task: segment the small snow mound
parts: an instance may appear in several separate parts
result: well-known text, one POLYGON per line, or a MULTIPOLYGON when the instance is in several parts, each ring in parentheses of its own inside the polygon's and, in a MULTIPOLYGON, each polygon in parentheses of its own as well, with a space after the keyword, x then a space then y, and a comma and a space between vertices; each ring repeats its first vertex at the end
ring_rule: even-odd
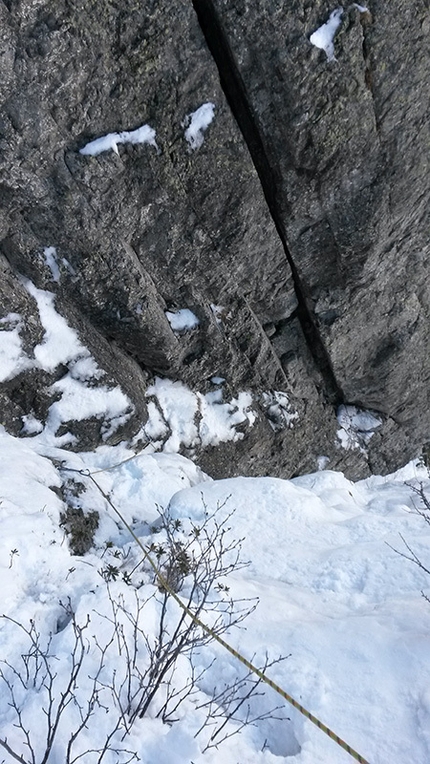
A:
POLYGON ((341 23, 341 20, 344 12, 343 7, 339 7, 330 14, 328 21, 316 30, 309 38, 312 45, 325 51, 328 61, 332 61, 336 60, 334 53, 334 37, 341 23))
POLYGON ((151 145, 158 150, 157 142, 155 141, 156 131, 146 124, 132 131, 125 131, 118 133, 111 133, 96 139, 86 144, 83 148, 78 152, 83 155, 95 156, 103 152, 111 150, 118 154, 118 144, 122 143, 141 144, 147 144, 151 145))
POLYGON ((214 118, 215 104, 208 102, 199 107, 196 111, 191 113, 186 116, 181 125, 186 128, 184 136, 189 145, 191 150, 193 151, 201 147, 204 141, 204 133, 214 118))
POLYGON ((198 327, 200 322, 196 315, 190 309, 180 309, 174 312, 166 311, 165 312, 166 317, 173 331, 180 333, 190 331, 198 327))
POLYGON ((337 419, 341 429, 336 432, 343 448, 350 450, 358 448, 364 451, 376 429, 382 425, 382 421, 371 412, 349 405, 342 405, 338 408, 337 415, 337 419))

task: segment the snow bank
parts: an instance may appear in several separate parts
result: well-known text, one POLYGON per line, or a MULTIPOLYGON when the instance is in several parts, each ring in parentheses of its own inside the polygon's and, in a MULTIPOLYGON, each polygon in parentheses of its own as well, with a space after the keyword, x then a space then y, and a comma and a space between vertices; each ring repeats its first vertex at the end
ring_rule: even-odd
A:
MULTIPOLYGON (((389 477, 355 484, 335 472, 323 472, 288 481, 265 478, 239 478, 214 482, 180 492, 170 502, 174 518, 190 518, 190 524, 201 522, 206 508, 219 507, 217 519, 233 511, 229 521, 234 537, 244 537, 243 554, 251 566, 231 583, 232 596, 260 595, 262 600, 243 633, 232 637, 235 646, 247 655, 267 649, 271 655, 289 652, 292 657, 276 671, 277 681, 328 724, 372 763, 415 761, 425 764, 430 752, 430 732, 422 735, 423 725, 430 722, 430 706, 421 699, 427 694, 428 662, 424 645, 430 630, 430 607, 420 596, 420 590, 430 591, 430 578, 411 563, 399 557, 385 542, 399 546, 401 532, 423 560, 430 560, 430 529, 414 514, 411 490, 401 482, 391 483, 389 477), (411 689, 412 674, 419 685, 411 689), (413 732, 417 723, 421 733, 413 732)), ((295 711, 288 711, 294 729, 284 730, 284 740, 277 752, 282 760, 305 764, 345 762, 345 753, 295 715, 295 711), (294 739, 301 749, 293 755, 294 739)), ((408 474, 413 481, 424 474, 411 464, 408 474)))
MULTIPOLYGON (((339 473, 324 471, 289 481, 271 478, 239 478, 212 482, 190 460, 176 454, 135 454, 123 444, 83 455, 50 448, 55 461, 82 470, 109 469, 94 476, 144 543, 159 545, 161 537, 155 530, 160 513, 168 504, 171 517, 179 521, 184 535, 214 512, 217 523, 227 517, 231 530, 225 539, 243 539, 242 557, 251 563, 224 581, 234 599, 260 597, 260 603, 241 629, 228 634, 230 644, 258 664, 281 654, 291 657, 271 669, 269 675, 373 764, 426 764, 430 759, 430 714, 428 642, 430 631, 430 608, 420 592, 430 593, 430 578, 422 569, 397 554, 391 547, 403 548, 399 532, 428 567, 430 559, 430 528, 415 512, 416 497, 404 481, 430 488, 427 471, 414 462, 394 475, 353 483, 339 473)), ((57 489, 74 474, 61 471, 41 453, 41 441, 13 439, 0 428, 0 611, 28 625, 32 618, 44 640, 52 632, 57 692, 68 681, 73 634, 60 603, 70 599, 80 625, 90 616, 83 670, 75 690, 83 708, 101 653, 94 647, 109 642, 112 611, 101 570, 110 567, 119 573, 109 590, 132 613, 137 597, 148 602, 141 614, 145 637, 152 645, 157 637, 159 590, 149 582, 134 542, 91 481, 77 473, 70 500, 85 512, 97 510, 101 516, 93 550, 83 558, 70 555, 59 518, 64 506, 57 489), (125 582, 123 572, 143 580, 136 589, 125 582)), ((210 643, 193 656, 195 675, 206 669, 194 696, 178 708, 178 721, 170 727, 149 713, 124 736, 122 730, 112 740, 149 764, 180 764, 191 759, 197 764, 244 761, 250 764, 346 764, 345 752, 290 706, 279 712, 290 719, 278 722, 270 715, 226 740, 220 748, 203 752, 203 740, 193 737, 203 717, 196 706, 211 699, 215 688, 242 676, 242 666, 220 647, 210 643)), ((76 753, 101 746, 116 714, 113 698, 104 689, 76 753)), ((26 725, 38 755, 43 747, 46 722, 40 691, 22 692, 16 687, 26 725)), ((3 659, 16 667, 29 649, 12 623, 0 620, 0 649, 3 659)), ((4 686, 0 696, 0 730, 10 746, 26 753, 4 686)), ((64 762, 66 745, 79 717, 77 706, 71 703, 62 720, 55 755, 64 762)), ((122 677, 122 665, 114 642, 105 657, 102 682, 122 677)), ((270 691, 251 702, 251 712, 259 715, 283 701, 270 691)), ((193 676, 188 656, 180 662, 179 676, 186 681, 193 676)), ((176 617, 173 605, 166 613, 166 629, 173 629, 176 617)), ((118 755, 105 755, 107 764, 123 761, 118 755)), ((94 764, 100 755, 88 753, 84 760, 94 764)), ((227 730, 233 733, 239 724, 231 719, 227 730)), ((138 660, 145 661, 146 649, 143 644, 138 660)), ((218 405, 214 394, 207 404, 218 405)))
POLYGON ((151 145, 158 150, 157 144, 155 140, 156 135, 156 131, 146 124, 134 130, 127 132, 111 133, 96 139, 86 144, 83 148, 79 150, 79 153, 84 155, 95 156, 106 151, 111 150, 118 154, 118 144, 124 143, 139 144, 147 144, 151 145))
POLYGON ((215 111, 215 104, 208 102, 202 105, 195 111, 187 115, 183 121, 181 126, 186 127, 184 134, 185 139, 188 143, 191 151, 193 151, 201 147, 204 141, 204 133, 213 120, 215 111))

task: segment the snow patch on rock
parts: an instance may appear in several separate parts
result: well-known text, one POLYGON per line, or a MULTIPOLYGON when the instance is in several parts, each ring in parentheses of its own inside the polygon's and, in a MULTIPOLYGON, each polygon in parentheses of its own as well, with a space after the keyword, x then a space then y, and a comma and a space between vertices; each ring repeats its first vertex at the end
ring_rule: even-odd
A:
POLYGON ((341 23, 342 17, 344 12, 343 7, 338 7, 337 9, 333 10, 329 17, 329 19, 313 33, 311 35, 309 39, 312 45, 325 51, 328 61, 336 61, 334 51, 334 37, 341 23))
POLYGON ((155 139, 156 135, 156 131, 147 124, 146 124, 132 131, 125 131, 117 133, 111 133, 93 140, 80 149, 79 153, 83 155, 96 156, 101 153, 111 150, 118 154, 118 144, 130 143, 131 144, 148 144, 159 150, 155 139))
POLYGON ((26 355, 23 349, 20 333, 23 327, 23 320, 20 314, 14 313, 10 313, 0 319, 0 382, 4 382, 8 380, 12 379, 22 372, 32 367, 33 363, 31 359, 26 355))
POLYGON ((288 395, 284 392, 280 391, 268 391, 262 393, 260 401, 262 407, 268 419, 270 425, 275 432, 286 428, 292 428, 299 417, 298 412, 294 410, 288 395))
POLYGON ((338 407, 337 418, 340 428, 337 433, 341 446, 347 450, 359 449, 364 453, 368 444, 377 429, 382 426, 382 420, 373 413, 369 411, 363 410, 351 405, 342 405, 338 407))
POLYGON ((148 388, 147 393, 150 402, 148 406, 149 419, 140 435, 154 442, 157 448, 170 453, 185 450, 188 455, 193 455, 198 447, 216 446, 223 442, 240 440, 245 436, 240 427, 251 428, 255 422, 257 415, 253 408, 253 398, 251 393, 243 391, 238 393, 237 397, 225 402, 222 389, 218 389, 206 394, 192 391, 182 382, 174 382, 166 379, 156 378, 154 384, 148 388))
POLYGON ((204 141, 204 134, 214 118, 215 110, 215 104, 208 102, 203 104, 195 111, 187 115, 181 125, 186 128, 184 134, 185 139, 189 145, 190 151, 193 151, 200 148, 204 141))
MULTIPOLYGON (((80 340, 77 333, 55 309, 55 296, 51 292, 39 289, 29 279, 22 279, 23 285, 36 302, 44 334, 42 341, 33 347, 31 356, 24 351, 20 334, 25 322, 19 314, 10 314, 0 320, 0 382, 12 379, 23 371, 39 368, 51 374, 60 366, 66 366, 69 371, 51 385, 50 392, 57 398, 49 408, 47 419, 44 426, 34 418, 33 412, 27 412, 23 419, 22 434, 35 437, 46 444, 64 445, 74 443, 77 439, 69 433, 58 436, 58 431, 64 423, 94 418, 101 419, 101 431, 103 439, 107 439, 119 426, 127 421, 134 409, 130 401, 117 385, 111 388, 97 383, 105 374, 80 340)), ((50 257, 54 258, 55 249, 51 248, 50 257)))
POLYGON ((173 331, 179 333, 188 332, 198 327, 200 323, 198 318, 190 309, 185 308, 183 309, 179 309, 173 312, 171 311, 165 311, 166 317, 173 331))

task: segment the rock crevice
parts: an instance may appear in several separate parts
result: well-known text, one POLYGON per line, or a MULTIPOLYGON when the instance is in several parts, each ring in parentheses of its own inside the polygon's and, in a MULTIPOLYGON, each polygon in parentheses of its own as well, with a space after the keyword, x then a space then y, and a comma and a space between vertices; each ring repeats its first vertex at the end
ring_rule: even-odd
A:
POLYGON ((281 215, 278 208, 277 191, 279 184, 277 169, 270 164, 256 118, 251 105, 237 64, 216 9, 211 0, 193 0, 193 5, 210 51, 218 69, 221 84, 228 103, 245 140, 261 184, 263 193, 280 240, 292 275, 297 302, 296 314, 309 349, 321 378, 321 384, 326 400, 337 407, 344 401, 343 393, 337 381, 327 352, 320 335, 318 325, 312 313, 311 302, 306 295, 306 289, 300 278, 296 265, 288 247, 281 215))

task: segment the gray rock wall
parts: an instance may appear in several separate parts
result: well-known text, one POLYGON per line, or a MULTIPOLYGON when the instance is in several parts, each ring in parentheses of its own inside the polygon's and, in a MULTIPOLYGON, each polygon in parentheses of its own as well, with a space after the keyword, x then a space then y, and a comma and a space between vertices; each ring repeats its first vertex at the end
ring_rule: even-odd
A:
MULTIPOLYGON (((164 2, 23 0, 0 5, 2 63, 0 141, 0 250, 5 260, 0 290, 2 313, 24 313, 30 345, 41 341, 35 302, 22 290, 19 274, 56 293, 56 304, 114 384, 119 384, 134 405, 134 413, 114 437, 130 437, 146 419, 144 390, 155 374, 181 380, 194 389, 207 392, 213 374, 226 377, 225 394, 251 389, 258 407, 263 391, 285 391, 299 417, 292 428, 274 429, 262 404, 257 422, 241 441, 197 454, 198 461, 213 474, 290 474, 315 469, 320 454, 352 476, 392 469, 414 455, 428 438, 428 175, 428 5, 423 0, 371 2, 370 14, 347 8, 335 41, 335 62, 309 43, 309 35, 327 19, 332 7, 324 1, 288 3, 204 0, 164 2), (340 449, 336 437, 336 408, 345 403, 378 411, 382 422, 365 451, 340 449), (78 153, 88 141, 110 133, 133 130, 145 123, 155 129, 157 146, 123 144, 95 157, 78 153), (184 118, 209 101, 216 107, 200 148, 192 151, 184 136, 184 118), (173 333, 164 310, 189 307, 201 321, 197 330, 181 335, 173 333), (56 283, 41 256, 45 247, 54 247, 69 265, 56 283), (224 306, 221 324, 210 305, 224 306)), ((50 378, 34 369, 2 384, 2 423, 19 433, 21 417, 33 411, 43 420, 49 407, 51 383, 68 369, 58 369, 50 378)), ((78 448, 96 446, 101 432, 97 426, 78 433, 78 448)))

